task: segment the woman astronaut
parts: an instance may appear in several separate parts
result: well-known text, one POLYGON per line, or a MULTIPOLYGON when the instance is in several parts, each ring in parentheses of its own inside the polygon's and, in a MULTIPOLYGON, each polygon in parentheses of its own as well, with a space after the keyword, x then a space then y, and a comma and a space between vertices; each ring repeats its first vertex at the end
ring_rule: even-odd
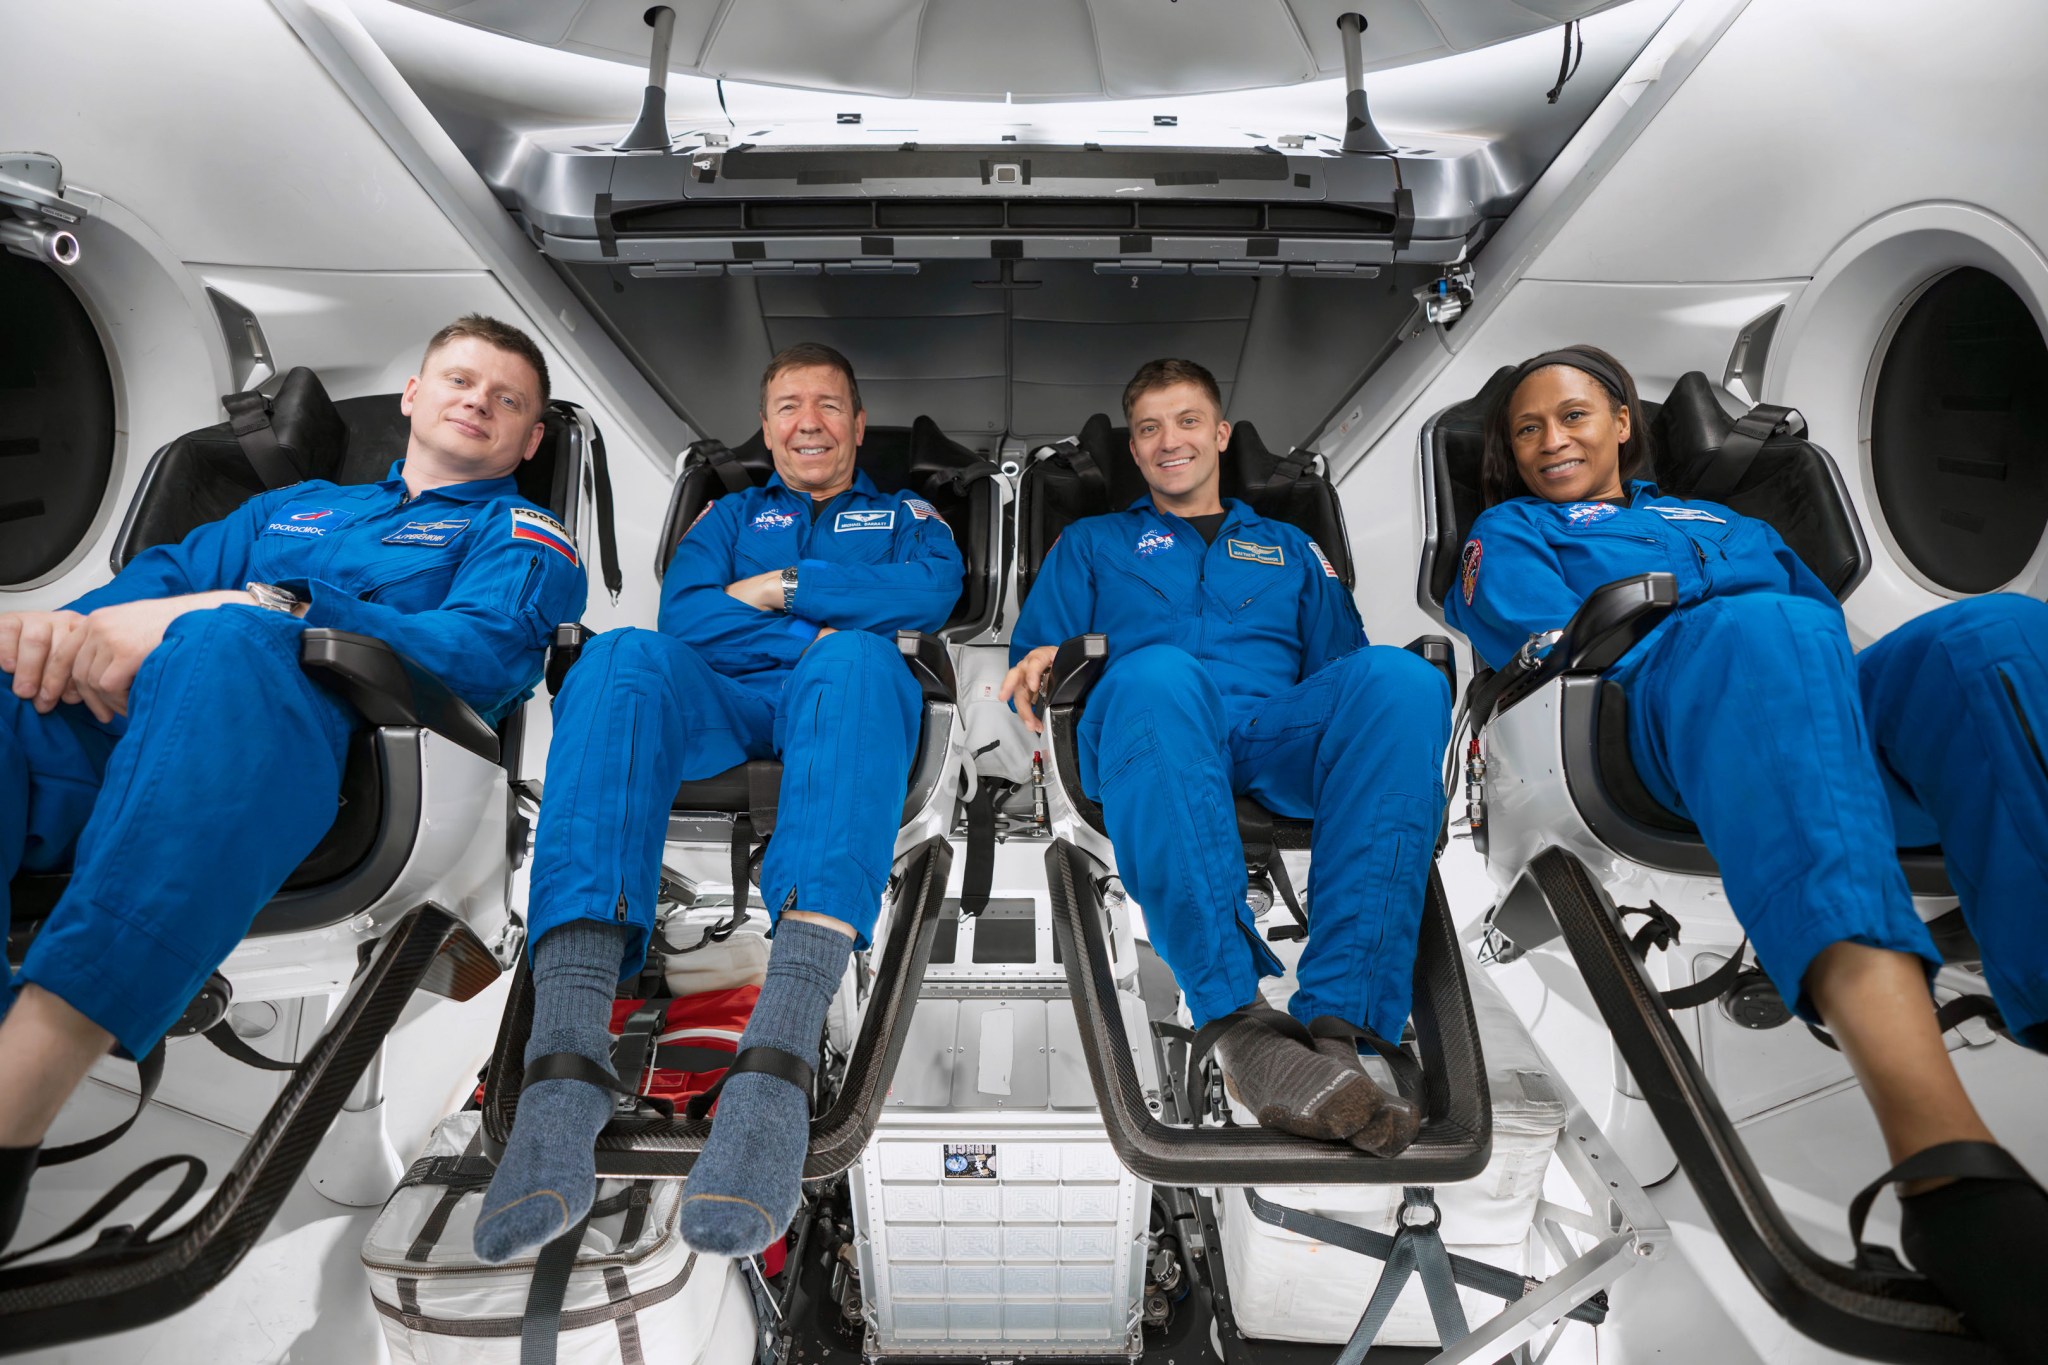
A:
POLYGON ((1952 603, 1906 623, 1856 656, 1836 600, 1770 525, 1713 503, 1666 497, 1650 482, 1649 434, 1630 375, 1607 353, 1580 345, 1526 361, 1488 418, 1482 476, 1485 499, 1446 602, 1447 617, 1494 667, 1504 666, 1532 634, 1562 627, 1590 592, 1617 579, 1658 570, 1676 575, 1681 606, 1607 673, 1625 687, 1632 761, 1651 794, 1698 825, 1762 966, 1803 1018, 1825 1020, 1861 1081, 1902 1185, 1905 1252, 1987 1336, 2016 1358, 2032 1359, 2048 1336, 2040 1267, 2048 1262, 2048 1195, 1999 1147, 1973 1107, 1945 1051, 1926 982, 1940 957, 1914 910, 1894 849, 1940 843, 1997 1002, 2016 1039, 2048 1050, 2048 780, 2037 727, 2048 724, 2048 604, 2000 593, 1952 603))

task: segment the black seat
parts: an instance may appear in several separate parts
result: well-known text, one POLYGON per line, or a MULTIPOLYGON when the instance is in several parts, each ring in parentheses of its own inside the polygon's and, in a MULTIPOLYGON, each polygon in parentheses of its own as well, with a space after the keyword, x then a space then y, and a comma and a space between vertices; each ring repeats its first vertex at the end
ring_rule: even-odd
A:
MULTIPOLYGON (((1057 838, 1047 857, 1054 921, 1095 1089, 1112 1144, 1127 1167, 1148 1180, 1183 1185, 1392 1183, 1431 1184, 1467 1178, 1483 1169, 1491 1151, 1491 1109, 1476 1025, 1442 888, 1433 867, 1422 912, 1413 1016, 1425 1076, 1422 1133, 1406 1153, 1390 1161, 1261 1129, 1176 1128, 1150 1110, 1129 1061, 1131 1045, 1115 1000, 1098 857, 1074 843, 1057 838)), ((1073 521, 1126 508, 1147 489, 1129 450, 1128 433, 1097 414, 1075 439, 1044 449, 1019 481, 1020 591, 1026 591, 1055 539, 1073 521)), ((1338 497, 1313 450, 1273 456, 1250 423, 1235 424, 1222 464, 1221 494, 1304 530, 1321 545, 1347 589, 1355 575, 1338 497)), ((1100 807, 1080 788, 1077 735, 1087 693, 1111 660, 1108 638, 1092 633, 1062 643, 1045 689, 1052 774, 1072 811, 1107 845, 1100 807)), ((1309 848, 1313 822, 1277 816, 1250 797, 1238 797, 1235 810, 1249 877, 1288 894, 1283 850, 1309 848)), ((1409 646, 1450 675, 1449 641, 1430 635, 1409 646)))

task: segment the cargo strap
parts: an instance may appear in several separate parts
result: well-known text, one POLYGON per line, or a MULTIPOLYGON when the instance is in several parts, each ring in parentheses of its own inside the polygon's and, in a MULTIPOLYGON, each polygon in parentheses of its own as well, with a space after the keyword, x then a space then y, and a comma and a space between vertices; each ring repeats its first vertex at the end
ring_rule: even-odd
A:
POLYGON ((520 1365, 555 1365, 564 1302, 571 1273, 590 1220, 587 1215, 572 1228, 543 1247, 537 1259, 521 1324, 520 1365))
MULTIPOLYGON (((1394 1249, 1397 1237, 1274 1203, 1248 1188, 1244 1192, 1250 1212, 1262 1222, 1377 1260, 1387 1261, 1394 1249)), ((1445 1256, 1454 1284, 1512 1303, 1518 1301, 1543 1283, 1535 1278, 1446 1251, 1445 1256)), ((1604 1291, 1569 1310, 1567 1318, 1597 1326, 1605 1321, 1609 1306, 1604 1291)), ((1400 1232, 1409 1231, 1404 1222, 1400 1232)))
POLYGON ((996 823, 995 804, 997 794, 993 780, 982 780, 974 797, 966 805, 967 833, 959 911, 961 915, 972 918, 980 915, 988 905, 992 889, 996 823))
POLYGON ((1336 1365, 1357 1365, 1364 1360, 1411 1274, 1421 1280, 1441 1347, 1450 1348, 1470 1334, 1447 1251, 1440 1236, 1441 1213, 1430 1187, 1404 1186, 1404 1202, 1397 1214, 1397 1227, 1385 1264, 1367 1307, 1346 1346, 1338 1356, 1336 1365), (1427 1214, 1428 1222, 1411 1221, 1411 1215, 1427 1214))

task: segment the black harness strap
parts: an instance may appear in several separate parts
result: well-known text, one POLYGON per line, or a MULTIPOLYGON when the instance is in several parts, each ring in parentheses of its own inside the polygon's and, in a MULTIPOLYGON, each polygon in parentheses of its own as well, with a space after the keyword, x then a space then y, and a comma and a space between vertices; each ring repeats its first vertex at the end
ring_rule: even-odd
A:
POLYGON ((621 1084, 631 1086, 637 1092, 643 1087, 651 1060, 658 1046, 659 1035, 665 1023, 670 999, 657 997, 648 999, 628 1017, 612 1047, 613 1066, 621 1084))
POLYGON ((1061 456, 1099 506, 1105 511, 1109 511, 1109 484, 1105 471, 1080 441, 1072 440, 1057 444, 1054 448, 1057 455, 1061 456))
POLYGON ((603 432, 592 423, 591 461, 598 517, 597 529, 602 578, 613 602, 617 603, 623 584, 615 530, 613 492, 609 476, 603 432))
POLYGON ((91 1250, 100 1251, 143 1245, 170 1214, 189 1200, 204 1185, 208 1167, 196 1156, 180 1154, 159 1158, 131 1172, 71 1223, 38 1243, 0 1255, 0 1267, 78 1236, 114 1211, 121 1203, 161 1172, 183 1164, 187 1172, 158 1209, 138 1224, 104 1230, 91 1250))
POLYGON ((137 1062, 139 1084, 135 1110, 118 1125, 89 1139, 43 1150, 37 1164, 41 1168, 74 1162, 96 1154, 114 1144, 132 1128, 147 1108, 162 1079, 165 1062, 165 1045, 161 1040, 137 1062))
POLYGON ((684 1117, 691 1121, 701 1120, 707 1115, 727 1082, 738 1074, 759 1073, 777 1076, 794 1086, 810 1101, 813 1095, 815 1070, 801 1058, 779 1048, 767 1046, 752 1046, 739 1052, 719 1079, 708 1090, 690 1098, 685 1104, 684 1117))
POLYGON ((996 790, 992 781, 984 778, 979 784, 975 797, 967 803, 967 833, 961 895, 959 905, 961 915, 969 917, 979 916, 986 908, 992 891, 996 824, 995 811, 996 790))
POLYGON ((710 466, 722 482, 727 493, 740 493, 752 486, 753 481, 745 466, 724 443, 713 438, 703 438, 694 448, 710 466))
POLYGON ((547 1244, 537 1258, 521 1326, 520 1365, 555 1365, 562 1314, 569 1278, 589 1222, 588 1215, 571 1229, 547 1244))
POLYGON ((1719 458, 1703 470, 1686 496, 1719 501, 1736 489, 1765 444, 1797 417, 1796 409, 1760 403, 1738 419, 1723 443, 1719 458))
POLYGON ((255 1069, 273 1072, 291 1072, 298 1070, 298 1062, 270 1058, 252 1047, 234 1032, 228 1020, 223 1020, 200 1035, 228 1057, 255 1069))
POLYGON ((222 404, 229 416, 231 428, 236 440, 252 469, 267 489, 279 489, 301 481, 306 476, 297 469, 278 441, 271 420, 268 401, 261 392, 249 391, 222 396, 222 404))
MULTIPOLYGON (((736 815, 733 820, 730 844, 730 872, 732 885, 733 909, 729 922, 734 929, 747 918, 751 878, 750 874, 754 826, 750 815, 736 815)), ((711 931, 707 929, 705 941, 711 941, 713 936, 711 931)), ((732 928, 728 928, 720 938, 730 934, 732 928)))
MULTIPOLYGON (((1699 1007, 1718 999, 1727 992, 1744 969, 1747 941, 1746 936, 1724 963, 1707 976, 1689 985, 1659 992, 1659 998, 1666 1008, 1674 1011, 1699 1007)), ((1675 917, 1653 901, 1646 907, 1621 907, 1617 913, 1624 919, 1631 915, 1643 915, 1648 921, 1631 936, 1630 943, 1639 959, 1645 958, 1652 948, 1667 951, 1680 943, 1680 925, 1675 917)))
POLYGON ((1285 866, 1284 856, 1276 847, 1267 865, 1267 870, 1277 894, 1294 919, 1301 936, 1305 938, 1309 930, 1309 920, 1285 866))

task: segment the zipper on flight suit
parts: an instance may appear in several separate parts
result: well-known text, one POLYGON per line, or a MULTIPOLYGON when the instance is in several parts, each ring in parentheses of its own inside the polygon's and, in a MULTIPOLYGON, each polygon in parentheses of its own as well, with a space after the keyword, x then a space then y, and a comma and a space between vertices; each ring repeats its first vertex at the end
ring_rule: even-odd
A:
POLYGON ((2044 761, 2042 750, 2012 681, 2003 668, 1996 670, 2038 767, 2048 777, 2048 761, 2044 761))

